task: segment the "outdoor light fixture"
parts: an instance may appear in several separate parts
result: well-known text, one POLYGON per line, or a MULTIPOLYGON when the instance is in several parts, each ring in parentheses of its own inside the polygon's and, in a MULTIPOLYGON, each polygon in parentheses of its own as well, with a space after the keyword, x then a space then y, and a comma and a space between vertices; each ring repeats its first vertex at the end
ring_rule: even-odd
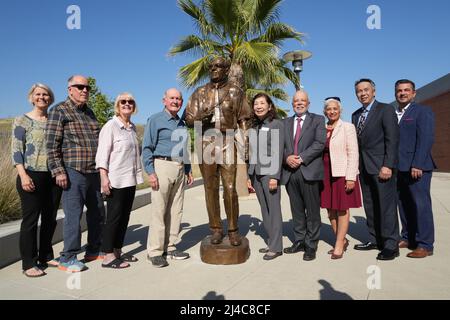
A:
POLYGON ((303 69, 303 60, 305 60, 311 57, 312 53, 308 51, 302 50, 298 50, 296 51, 291 51, 283 55, 283 60, 287 62, 292 61, 293 70, 297 75, 299 86, 295 86, 298 91, 300 88, 300 73, 303 69))

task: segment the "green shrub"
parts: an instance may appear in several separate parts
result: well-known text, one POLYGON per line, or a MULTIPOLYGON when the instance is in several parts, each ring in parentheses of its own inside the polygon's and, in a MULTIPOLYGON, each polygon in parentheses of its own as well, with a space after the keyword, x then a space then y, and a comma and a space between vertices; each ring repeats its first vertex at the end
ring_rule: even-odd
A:
POLYGON ((10 149, 11 130, 10 126, 5 126, 0 132, 0 224, 13 220, 21 219, 21 209, 19 196, 16 189, 15 184, 17 173, 12 164, 10 149))

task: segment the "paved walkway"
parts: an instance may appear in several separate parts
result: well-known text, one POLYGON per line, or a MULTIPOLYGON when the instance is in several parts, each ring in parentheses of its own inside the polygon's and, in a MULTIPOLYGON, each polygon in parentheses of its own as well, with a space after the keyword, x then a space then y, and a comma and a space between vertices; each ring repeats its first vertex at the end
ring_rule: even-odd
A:
MULTIPOLYGON (((250 258, 245 264, 226 266, 209 265, 201 262, 199 254, 200 241, 208 234, 207 217, 202 186, 187 190, 185 197, 185 210, 179 248, 190 253, 191 259, 181 261, 169 260, 169 267, 158 269, 151 266, 146 260, 145 253, 150 207, 143 207, 132 213, 124 250, 135 255, 141 260, 129 268, 120 270, 102 269, 100 261, 88 263, 89 270, 79 274, 67 274, 56 269, 47 269, 48 275, 40 278, 30 279, 22 275, 20 261, 0 270, 0 299, 206 299, 247 299, 254 300, 277 299, 356 299, 360 300, 387 299, 450 299, 450 175, 436 174, 432 182, 432 192, 436 232, 435 256, 416 260, 405 257, 408 250, 402 248, 400 257, 393 261, 376 261, 376 251, 362 252, 353 250, 353 245, 366 240, 367 234, 363 209, 353 210, 349 232, 350 246, 343 259, 332 261, 327 253, 332 243, 332 231, 323 209, 322 213, 323 227, 316 261, 304 262, 301 254, 284 255, 272 261, 264 261, 258 249, 264 246, 262 236, 263 230, 258 203, 254 195, 240 201, 240 232, 249 239, 251 250, 250 258)), ((292 237, 289 202, 283 187, 282 203, 284 224, 284 245, 289 247, 292 237)), ((55 246, 55 253, 63 248, 61 242, 55 246)), ((86 244, 86 232, 82 241, 86 244)))

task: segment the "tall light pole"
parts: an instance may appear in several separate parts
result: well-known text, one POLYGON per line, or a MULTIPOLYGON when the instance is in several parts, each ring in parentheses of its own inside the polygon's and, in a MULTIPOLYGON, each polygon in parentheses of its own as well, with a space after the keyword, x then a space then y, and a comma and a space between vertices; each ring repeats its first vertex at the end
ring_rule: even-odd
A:
POLYGON ((300 73, 303 69, 303 60, 305 60, 311 57, 312 55, 313 54, 309 51, 303 50, 299 50, 295 51, 291 51, 283 55, 283 60, 287 62, 292 61, 293 70, 296 74, 298 79, 298 87, 296 84, 296 90, 300 90, 301 86, 300 85, 300 73))

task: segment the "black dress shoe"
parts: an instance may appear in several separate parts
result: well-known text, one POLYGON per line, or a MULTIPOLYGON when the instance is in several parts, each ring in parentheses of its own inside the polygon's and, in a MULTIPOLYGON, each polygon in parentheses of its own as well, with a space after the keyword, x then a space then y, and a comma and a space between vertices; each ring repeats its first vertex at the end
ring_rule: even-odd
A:
POLYGON ((271 260, 276 258, 277 257, 282 255, 282 252, 278 252, 274 253, 270 252, 270 255, 269 252, 267 253, 263 256, 264 261, 265 260, 271 260))
POLYGON ((303 243, 299 242, 296 242, 291 245, 293 246, 284 249, 283 252, 287 254, 291 254, 303 251, 305 251, 305 248, 303 243))
POLYGON ((377 256, 377 260, 392 260, 399 256, 399 250, 383 249, 377 256))
POLYGON ((303 260, 306 261, 311 261, 315 259, 316 257, 316 252, 311 250, 307 250, 307 252, 306 250, 303 256, 303 260))
POLYGON ((368 251, 369 250, 377 250, 378 248, 377 244, 370 242, 365 242, 367 243, 363 243, 355 245, 354 248, 356 250, 368 251))
POLYGON ((258 250, 260 254, 261 253, 268 253, 269 252, 269 248, 267 247, 263 248, 262 248, 258 250))

